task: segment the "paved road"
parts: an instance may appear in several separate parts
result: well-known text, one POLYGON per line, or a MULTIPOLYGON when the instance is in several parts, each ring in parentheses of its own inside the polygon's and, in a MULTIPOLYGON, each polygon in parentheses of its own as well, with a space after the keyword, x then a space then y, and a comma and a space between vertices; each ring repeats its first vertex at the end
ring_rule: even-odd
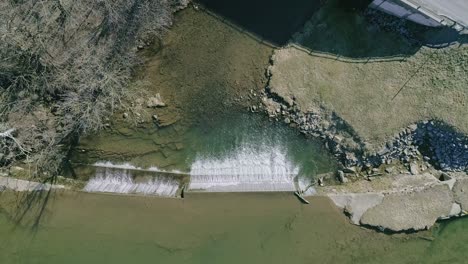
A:
POLYGON ((420 6, 426 9, 439 16, 443 16, 447 17, 468 29, 468 0, 410 0, 406 0, 406 2, 412 3, 415 5, 420 6))

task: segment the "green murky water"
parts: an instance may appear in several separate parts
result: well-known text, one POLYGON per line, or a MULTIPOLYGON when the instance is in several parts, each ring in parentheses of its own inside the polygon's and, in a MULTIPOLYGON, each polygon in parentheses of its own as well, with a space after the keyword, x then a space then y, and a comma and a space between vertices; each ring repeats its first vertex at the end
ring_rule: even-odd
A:
MULTIPOLYGON (((192 194, 184 200, 74 193, 54 194, 43 212, 40 224, 34 229, 30 224, 14 225, 14 214, 10 214, 15 199, 12 194, 3 193, 1 197, 6 210, 0 214, 0 263, 46 263, 50 264, 61 263, 243 263, 466 263, 468 248, 468 218, 455 220, 432 231, 409 235, 386 235, 354 226, 325 198, 312 198, 310 206, 301 204, 290 194, 192 194), (430 237, 434 240, 421 239, 430 237)), ((33 219, 36 213, 24 217, 23 222, 33 219)))

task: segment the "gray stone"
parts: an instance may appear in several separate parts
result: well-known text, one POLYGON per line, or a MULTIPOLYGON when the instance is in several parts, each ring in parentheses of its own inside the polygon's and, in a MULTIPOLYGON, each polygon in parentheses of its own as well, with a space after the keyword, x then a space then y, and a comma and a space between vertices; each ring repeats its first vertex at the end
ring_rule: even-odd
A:
POLYGON ((454 185, 453 189, 455 201, 461 205, 462 210, 467 211, 468 211, 468 178, 463 178, 465 179, 457 179, 457 180, 454 185))
POLYGON ((410 171, 412 175, 416 175, 419 174, 419 167, 417 163, 413 162, 410 165, 410 171))
POLYGON ((360 223, 366 225, 377 227, 381 229, 388 229, 397 232, 411 230, 423 230, 433 226, 437 219, 450 214, 452 208, 453 200, 452 193, 447 185, 436 185, 422 190, 415 191, 408 193, 404 192, 398 193, 391 193, 385 196, 382 202, 366 211, 362 216, 360 223))
POLYGON ((346 177, 344 172, 340 170, 338 170, 337 175, 338 179, 341 183, 345 183, 349 181, 348 180, 346 177))
POLYGON ((413 124, 407 127, 411 130, 409 131, 415 131, 417 128, 418 127, 417 124, 413 124))
POLYGON ((461 208, 461 207, 458 203, 454 203, 453 202, 452 207, 448 216, 447 216, 448 218, 460 215, 462 211, 461 208))
POLYGON ((362 215, 369 209, 381 203, 385 195, 378 193, 350 193, 348 194, 337 194, 329 195, 330 199, 334 202, 336 206, 343 209, 346 213, 350 215, 350 219, 354 224, 359 225, 362 215))
POLYGON ((146 101, 146 105, 148 108, 161 107, 165 107, 166 105, 162 100, 160 94, 158 93, 153 97, 148 98, 147 103, 146 101))

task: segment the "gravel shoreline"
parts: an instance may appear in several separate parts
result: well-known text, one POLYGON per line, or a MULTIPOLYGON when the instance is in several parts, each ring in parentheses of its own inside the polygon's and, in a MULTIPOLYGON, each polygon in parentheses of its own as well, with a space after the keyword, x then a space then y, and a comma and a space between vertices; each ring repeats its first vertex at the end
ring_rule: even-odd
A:
POLYGON ((468 172, 468 136, 457 131, 443 122, 435 120, 424 120, 404 128, 390 140, 382 143, 380 148, 375 151, 358 137, 353 128, 335 113, 324 109, 318 109, 303 111, 297 107, 294 101, 289 102, 275 94, 270 93, 268 86, 262 98, 263 109, 271 119, 282 122, 296 128, 304 135, 321 138, 324 142, 325 147, 335 156, 342 166, 342 170, 353 172, 376 173, 375 168, 382 168, 388 165, 397 163, 407 167, 409 172, 415 163, 424 169, 431 167, 443 171, 463 171, 468 172))

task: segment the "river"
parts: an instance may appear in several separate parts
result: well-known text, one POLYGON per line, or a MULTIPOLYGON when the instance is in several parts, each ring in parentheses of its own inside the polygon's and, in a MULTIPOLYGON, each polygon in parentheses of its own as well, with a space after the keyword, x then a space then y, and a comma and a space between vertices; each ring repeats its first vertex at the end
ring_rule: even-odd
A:
MULTIPOLYGON (((300 203, 291 192, 187 193, 184 199, 134 195, 117 195, 59 190, 49 194, 0 192, 0 263, 49 263, 286 263, 466 263, 468 255, 468 219, 459 219, 437 224, 433 229, 415 234, 385 234, 350 224, 348 218, 325 197, 311 197, 308 205, 300 203)), ((158 92, 169 106, 156 110, 165 127, 149 124, 135 128, 116 117, 112 128, 99 135, 84 138, 71 157, 74 164, 90 164, 109 161, 118 164, 128 163, 143 168, 154 166, 162 170, 196 174, 194 167, 206 169, 201 174, 218 170, 227 162, 233 164, 225 175, 240 174, 262 176, 265 171, 274 171, 280 165, 299 176, 312 180, 318 174, 335 170, 335 163, 317 140, 307 139, 288 126, 272 122, 258 114, 247 113, 246 107, 255 103, 255 99, 246 99, 263 88, 266 83, 264 73, 272 47, 264 44, 213 16, 190 8, 178 14, 173 28, 166 38, 162 48, 148 62, 143 78, 150 81, 154 93, 158 92), (255 159, 265 159, 255 164, 255 159)), ((81 179, 94 178, 94 174, 86 175, 76 168, 74 176, 81 179)))
MULTIPOLYGON (((351 225, 343 214, 336 209, 327 198, 313 197, 310 205, 302 205, 291 193, 205 194, 192 194, 184 199, 159 198, 66 192, 53 193, 37 226, 33 226, 35 214, 29 214, 23 218, 22 224, 16 224, 14 215, 6 208, 0 216, 0 263, 50 263, 214 263, 466 263, 468 248, 468 219, 461 219, 442 224, 431 231, 410 235, 389 235, 351 225)), ((14 204, 17 197, 11 193, 2 193, 3 205, 14 204)))

